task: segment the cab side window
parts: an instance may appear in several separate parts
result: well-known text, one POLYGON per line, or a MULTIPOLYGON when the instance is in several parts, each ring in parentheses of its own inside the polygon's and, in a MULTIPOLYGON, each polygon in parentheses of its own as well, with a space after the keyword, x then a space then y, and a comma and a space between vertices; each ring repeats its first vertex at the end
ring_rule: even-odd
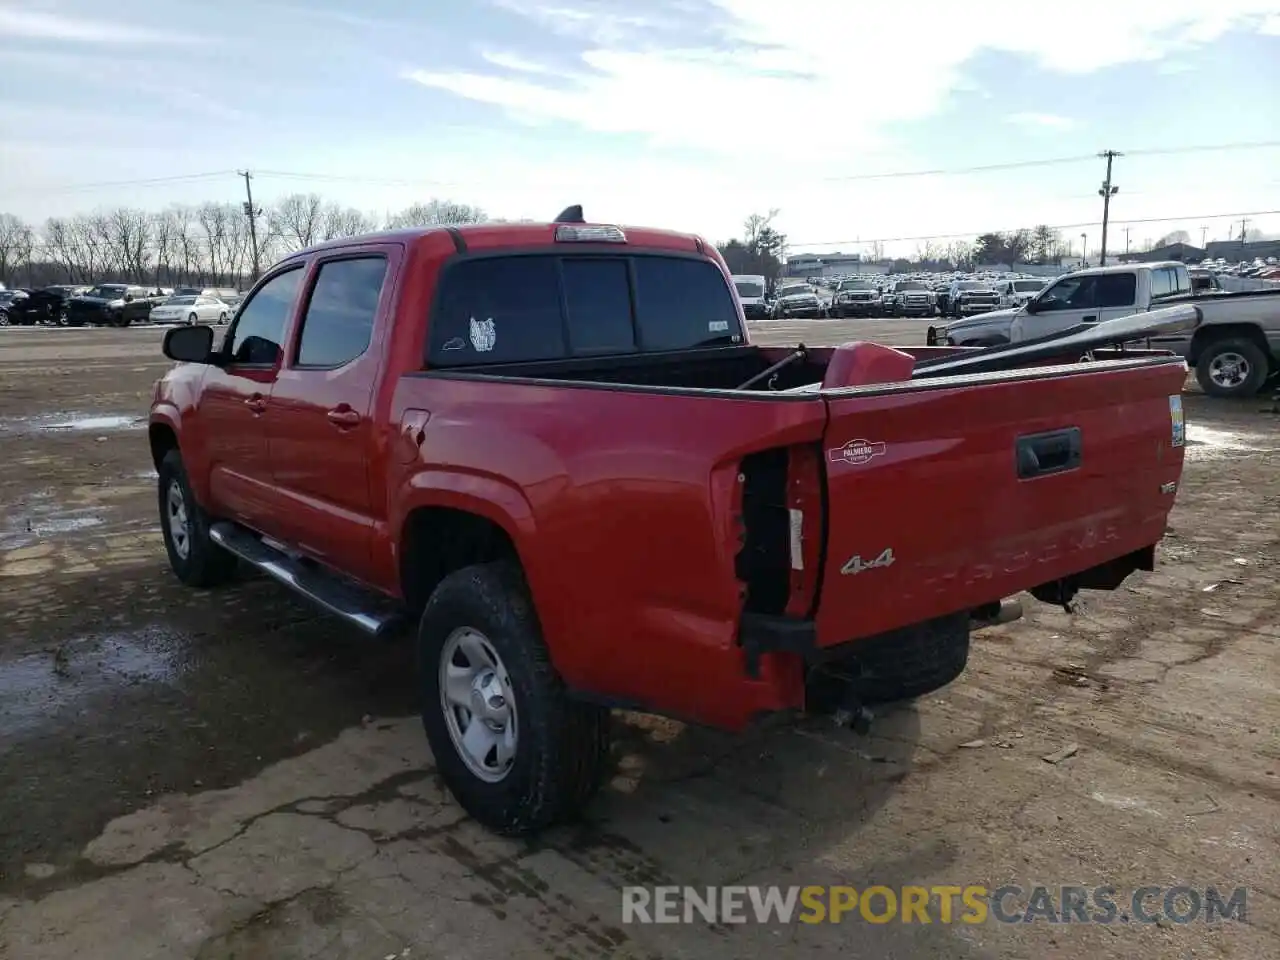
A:
POLYGON ((379 255, 330 261, 321 265, 304 315, 296 365, 303 367, 332 368, 344 365, 364 354, 370 345, 375 319, 387 269, 387 260, 379 255))
POLYGON ((232 329, 229 333, 225 353, 233 364, 274 365, 280 360, 286 327, 293 310, 304 269, 299 265, 277 275, 266 282, 243 306, 232 329))

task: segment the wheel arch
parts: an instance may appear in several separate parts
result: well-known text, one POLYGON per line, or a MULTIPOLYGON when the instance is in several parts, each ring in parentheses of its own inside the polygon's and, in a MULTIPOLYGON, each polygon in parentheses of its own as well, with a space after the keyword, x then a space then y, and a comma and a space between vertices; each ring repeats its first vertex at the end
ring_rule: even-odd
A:
POLYGON ((1214 324, 1200 327, 1193 336, 1188 353, 1188 363, 1192 366, 1196 365, 1205 351, 1218 342, 1229 339, 1245 339, 1258 346, 1269 360, 1273 369, 1276 365, 1268 341, 1260 326, 1250 323, 1231 323, 1229 324, 1214 324))

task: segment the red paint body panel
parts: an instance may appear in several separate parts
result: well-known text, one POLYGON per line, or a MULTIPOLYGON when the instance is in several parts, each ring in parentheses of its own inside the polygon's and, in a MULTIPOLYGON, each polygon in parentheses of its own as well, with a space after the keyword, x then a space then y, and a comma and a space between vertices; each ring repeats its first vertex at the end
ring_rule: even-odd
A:
MULTIPOLYGON (((842 387, 798 396, 716 390, 669 390, 424 373, 424 344, 441 269, 460 251, 554 248, 554 224, 520 224, 393 232, 326 244, 289 259, 307 270, 298 303, 305 304, 319 264, 328 258, 375 250, 391 262, 370 347, 360 359, 333 371, 295 367, 298 316, 291 320, 280 365, 269 370, 179 364, 156 386, 151 423, 175 430, 196 496, 209 511, 270 535, 390 596, 404 597, 399 561, 406 520, 419 507, 450 507, 487 518, 507 531, 520 557, 555 665, 569 687, 584 694, 733 730, 760 713, 803 705, 803 661, 796 653, 765 653, 751 678, 739 642, 744 600, 734 561, 743 539, 741 461, 752 452, 791 448, 786 504, 802 514, 785 613, 812 620, 819 645, 837 644, 995 599, 1159 541, 1172 498, 1158 488, 1180 476, 1182 450, 1170 447, 1169 395, 1178 393, 1185 368, 1176 363, 1106 371, 1093 366, 968 382, 881 383, 908 376, 915 359, 940 355, 955 348, 810 349, 808 364, 842 387), (1077 425, 1084 435, 1083 466, 1069 474, 1017 481, 1012 446, 1018 435, 1077 425), (851 555, 870 557, 892 547, 896 563, 852 576, 839 573, 851 555), (340 408, 356 415, 350 426, 334 425, 327 413, 340 408), (256 393, 269 401, 259 414, 243 402, 256 393)), ((715 247, 683 234, 627 228, 627 247, 702 254, 730 276, 715 247)), ((763 348, 762 365, 783 358, 789 350, 763 348)))

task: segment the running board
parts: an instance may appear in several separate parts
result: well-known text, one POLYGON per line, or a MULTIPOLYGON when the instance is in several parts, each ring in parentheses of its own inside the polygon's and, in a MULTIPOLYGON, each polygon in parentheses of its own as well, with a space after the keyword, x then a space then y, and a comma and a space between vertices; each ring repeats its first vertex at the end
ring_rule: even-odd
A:
POLYGON ((293 557, 271 545, 258 536, 230 522, 220 521, 210 526, 210 539, 227 551, 371 636, 383 637, 402 624, 404 615, 389 599, 326 570, 311 562, 293 557))

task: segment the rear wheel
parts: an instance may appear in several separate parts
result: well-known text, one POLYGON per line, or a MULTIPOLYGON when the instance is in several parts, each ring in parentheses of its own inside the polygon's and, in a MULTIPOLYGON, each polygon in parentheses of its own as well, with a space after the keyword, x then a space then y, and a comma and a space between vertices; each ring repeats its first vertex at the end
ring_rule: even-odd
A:
POLYGON ((496 832, 508 835, 527 835, 577 815, 598 790, 609 768, 609 711, 571 700, 550 660, 522 573, 515 563, 504 561, 467 567, 443 579, 428 601, 420 622, 418 641, 423 726, 441 776, 462 807, 476 820, 496 832))
POLYGON ((198 314, 193 312, 188 315, 188 325, 194 325, 198 323, 199 319, 198 314))
POLYGON ((1196 374, 1197 380, 1204 392, 1210 396, 1227 398, 1253 396, 1263 387, 1269 372, 1268 360, 1262 349, 1252 341, 1244 338, 1222 339, 1211 344, 1203 350, 1196 363, 1196 374))

